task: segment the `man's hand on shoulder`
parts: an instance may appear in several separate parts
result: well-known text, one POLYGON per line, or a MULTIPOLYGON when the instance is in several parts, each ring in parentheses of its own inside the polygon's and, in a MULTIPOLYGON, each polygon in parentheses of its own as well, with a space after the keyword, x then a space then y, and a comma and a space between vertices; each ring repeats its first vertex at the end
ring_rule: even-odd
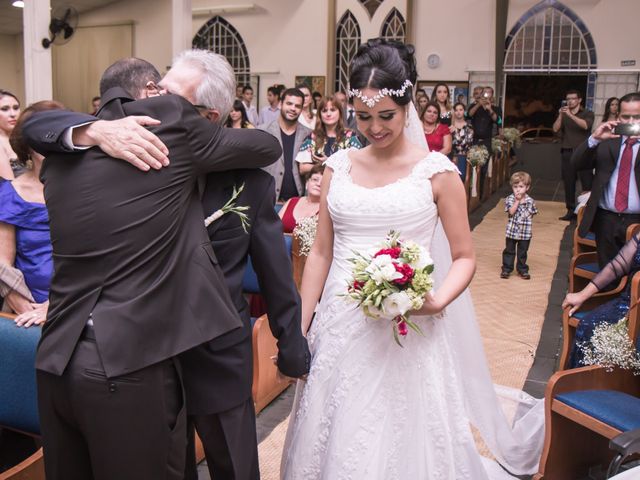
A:
POLYGON ((160 125, 160 121, 147 116, 132 116, 110 121, 100 120, 87 125, 75 128, 73 132, 73 145, 97 146, 109 156, 124 160, 141 170, 147 171, 151 168, 158 169, 169 165, 168 150, 162 141, 154 134, 147 130, 145 126, 160 125))

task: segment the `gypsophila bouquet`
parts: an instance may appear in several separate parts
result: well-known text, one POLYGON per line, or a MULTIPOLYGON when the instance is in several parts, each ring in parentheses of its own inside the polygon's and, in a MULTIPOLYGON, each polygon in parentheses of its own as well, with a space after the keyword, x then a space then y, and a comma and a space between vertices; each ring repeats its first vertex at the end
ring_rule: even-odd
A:
POLYGON ((521 139, 520 132, 517 128, 503 128, 502 135, 506 141, 514 147, 520 147, 521 143, 521 139))
POLYGON ((627 370, 633 370, 634 375, 640 375, 640 357, 629 335, 628 330, 627 318, 625 317, 613 324, 601 323, 595 327, 590 341, 578 344, 583 354, 583 361, 584 365, 599 365, 603 367, 608 371, 612 371, 616 367, 627 370))
POLYGON ((499 137, 493 137, 491 143, 491 145, 492 151, 497 152, 502 152, 504 143, 502 139, 499 137))
POLYGON ((317 215, 306 217, 297 222, 292 234, 299 240, 299 255, 304 256, 308 256, 311 250, 316 235, 317 225, 317 215))
POLYGON ((409 311, 420 309, 423 305, 425 295, 433 289, 432 273, 434 268, 433 262, 428 252, 415 242, 400 240, 398 232, 390 231, 384 242, 366 254, 355 252, 355 257, 349 259, 352 265, 352 274, 346 295, 360 306, 367 317, 378 319, 391 319, 394 339, 402 347, 399 337, 407 335, 409 327, 421 335, 421 329, 409 317, 409 311))
POLYGON ((483 145, 476 145, 471 147, 468 151, 467 156, 467 160, 473 167, 477 166, 481 166, 485 165, 489 157, 489 153, 487 148, 483 145))

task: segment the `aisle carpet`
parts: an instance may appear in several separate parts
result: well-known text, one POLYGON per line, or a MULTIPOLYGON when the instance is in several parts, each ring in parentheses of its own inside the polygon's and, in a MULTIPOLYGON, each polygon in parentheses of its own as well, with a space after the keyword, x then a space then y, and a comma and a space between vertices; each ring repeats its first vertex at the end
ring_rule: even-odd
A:
MULTIPOLYGON (((501 262, 501 253, 504 247, 504 234, 506 223, 506 216, 502 201, 486 215, 473 231, 473 238, 477 256, 477 271, 471 286, 471 290, 491 372, 495 383, 518 388, 522 388, 534 359, 544 318, 551 282, 556 266, 561 241, 566 224, 556 219, 565 212, 563 203, 537 201, 539 213, 534 219, 533 238, 529 252, 529 263, 532 280, 524 280, 514 274, 507 280, 500 278, 501 262)), ((261 480, 278 480, 281 454, 288 422, 287 418, 277 426, 259 445, 261 480)))

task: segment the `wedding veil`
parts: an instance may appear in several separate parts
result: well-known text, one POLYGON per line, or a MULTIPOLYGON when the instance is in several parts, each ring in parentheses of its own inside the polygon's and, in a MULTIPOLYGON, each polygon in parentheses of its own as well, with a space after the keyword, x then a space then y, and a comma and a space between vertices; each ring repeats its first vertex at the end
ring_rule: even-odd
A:
MULTIPOLYGON (((489 371, 470 293, 467 288, 458 298, 447 307, 444 319, 446 332, 453 350, 457 378, 464 395, 468 418, 481 435, 488 448, 502 466, 514 475, 536 474, 544 440, 544 400, 538 400, 520 390, 494 385, 489 371), (511 421, 507 418, 506 409, 512 417, 511 421)), ((439 221, 431 245, 431 254, 436 267, 434 271, 435 289, 442 283, 452 264, 449 243, 439 221)), ((410 103, 408 107, 408 122, 404 133, 412 143, 427 149, 427 144, 421 123, 414 105, 410 103)))

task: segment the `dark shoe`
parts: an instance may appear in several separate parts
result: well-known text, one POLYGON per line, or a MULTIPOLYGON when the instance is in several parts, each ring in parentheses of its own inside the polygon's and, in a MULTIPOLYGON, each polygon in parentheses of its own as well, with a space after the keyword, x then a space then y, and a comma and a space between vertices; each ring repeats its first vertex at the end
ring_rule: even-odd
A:
POLYGON ((504 279, 508 279, 510 275, 510 272, 503 270, 500 275, 500 278, 504 279))
POLYGON ((571 221, 577 218, 577 215, 574 213, 570 211, 568 211, 565 215, 558 218, 560 220, 567 221, 571 221))
POLYGON ((521 278, 526 280, 530 280, 531 278, 530 274, 527 272, 518 272, 518 274, 521 278))

